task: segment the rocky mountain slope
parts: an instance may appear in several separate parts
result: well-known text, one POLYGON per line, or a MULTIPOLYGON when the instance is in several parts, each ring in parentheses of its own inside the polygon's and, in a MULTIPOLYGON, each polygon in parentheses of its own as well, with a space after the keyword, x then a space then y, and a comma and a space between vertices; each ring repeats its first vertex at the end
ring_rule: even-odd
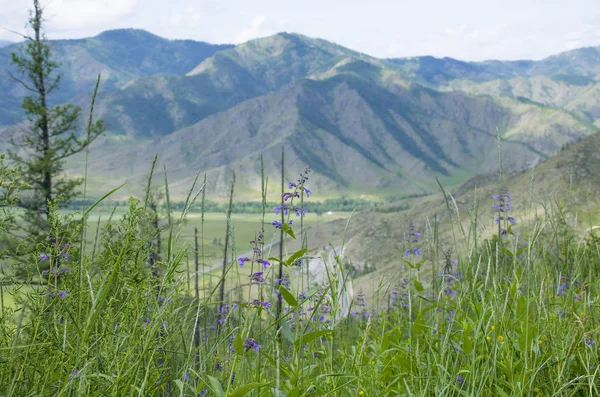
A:
MULTIPOLYGON (((498 137, 503 145, 505 170, 519 171, 552 155, 562 147, 598 131, 598 48, 576 50, 539 61, 494 61, 474 63, 428 57, 393 60, 373 58, 326 41, 295 34, 283 33, 235 46, 216 46, 189 41, 168 41, 140 30, 108 31, 94 38, 52 42, 58 60, 62 62, 66 77, 56 102, 71 100, 84 107, 89 101, 89 86, 101 70, 105 78, 97 106, 97 115, 104 118, 109 130, 105 138, 97 142, 90 153, 90 186, 93 193, 106 188, 108 183, 129 182, 122 194, 136 194, 156 153, 167 166, 174 196, 184 194, 197 170, 208 173, 209 195, 224 195, 233 170, 238 173, 239 190, 256 194, 259 186, 259 156, 264 156, 267 175, 278 175, 281 148, 285 145, 288 168, 292 174, 310 164, 314 171, 313 183, 325 194, 342 191, 384 194, 389 192, 420 193, 435 191, 434 174, 454 186, 474 175, 495 169, 498 137)), ((3 75, 0 79, 5 88, 0 108, 0 121, 18 117, 19 91, 3 75)), ((68 169, 73 174, 81 173, 82 158, 72 158, 68 169)), ((0 48, 0 65, 14 47, 0 48)))

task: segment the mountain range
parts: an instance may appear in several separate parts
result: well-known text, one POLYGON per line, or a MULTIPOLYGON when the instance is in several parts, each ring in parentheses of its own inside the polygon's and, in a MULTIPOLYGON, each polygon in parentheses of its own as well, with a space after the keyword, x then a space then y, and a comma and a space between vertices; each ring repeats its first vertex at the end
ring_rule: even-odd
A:
MULTIPOLYGON (((324 196, 344 192, 376 195, 428 193, 436 189, 435 174, 452 187, 477 174, 496 170, 500 140, 505 170, 519 171, 554 155, 561 148, 596 132, 600 127, 600 47, 573 50, 538 61, 505 61, 465 62, 449 58, 423 57, 381 60, 325 41, 297 34, 283 33, 237 45, 215 45, 187 40, 167 40, 144 31, 130 29, 105 32, 90 39, 50 41, 64 78, 52 103, 71 102, 87 108, 97 73, 103 76, 95 114, 104 119, 108 127, 107 135, 95 143, 90 153, 90 188, 93 193, 104 193, 108 186, 128 182, 123 194, 138 193, 155 154, 167 165, 171 194, 182 196, 198 170, 208 174, 208 195, 224 196, 233 171, 238 175, 239 192, 256 195, 260 182, 260 155, 264 157, 265 171, 274 180, 280 166, 281 149, 285 147, 286 166, 292 176, 309 164, 313 170, 311 185, 324 196)), ((0 123, 6 131, 23 118, 19 105, 24 92, 10 77, 10 53, 19 50, 20 43, 0 48, 0 123)), ((68 174, 81 174, 82 157, 69 160, 68 174)))

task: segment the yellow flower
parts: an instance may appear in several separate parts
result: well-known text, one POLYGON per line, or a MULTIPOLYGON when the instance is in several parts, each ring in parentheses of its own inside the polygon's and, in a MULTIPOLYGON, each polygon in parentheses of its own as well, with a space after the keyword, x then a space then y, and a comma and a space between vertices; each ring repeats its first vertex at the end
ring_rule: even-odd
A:
POLYGON ((542 339, 538 340, 538 344, 540 345, 544 342, 541 340, 542 339))
POLYGON ((492 341, 491 340, 491 337, 490 336, 486 336, 487 343, 488 342, 492 341))
POLYGON ((373 361, 371 361, 371 364, 374 365, 376 363, 373 361))
POLYGON ((492 325, 491 328, 492 331, 496 330, 495 329, 495 325, 492 325))
POLYGON ((580 316, 583 317, 585 316, 585 312, 581 312, 580 316))
POLYGON ((361 390, 358 394, 361 396, 363 396, 365 393, 362 391, 361 390))
POLYGON ((540 389, 536 387, 535 389, 534 387, 534 392, 539 393, 541 390, 540 389))
POLYGON ((501 335, 499 336, 498 337, 498 341, 503 342, 504 341, 504 337, 501 335))

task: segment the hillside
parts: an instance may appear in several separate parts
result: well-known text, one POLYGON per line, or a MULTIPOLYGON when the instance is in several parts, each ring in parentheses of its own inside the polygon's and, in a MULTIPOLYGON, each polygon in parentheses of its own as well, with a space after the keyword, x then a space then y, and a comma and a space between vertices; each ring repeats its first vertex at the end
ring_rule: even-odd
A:
MULTIPOLYGON (((342 190, 349 193, 390 194, 420 194, 436 191, 435 174, 452 187, 476 174, 496 169, 495 154, 498 134, 505 145, 504 166, 507 171, 519 171, 556 153, 561 147, 596 132, 597 96, 593 81, 595 49, 570 52, 536 62, 530 61, 473 63, 428 57, 383 61, 322 40, 285 32, 235 46, 216 46, 189 41, 169 41, 140 30, 107 31, 94 38, 51 42, 67 76, 61 94, 55 101, 70 99, 84 108, 90 100, 86 85, 91 85, 97 71, 103 70, 106 77, 96 105, 96 116, 104 118, 108 129, 106 136, 95 144, 90 154, 90 191, 94 194, 105 192, 107 180, 115 185, 128 181, 121 195, 136 194, 149 170, 149 164, 156 153, 168 167, 173 197, 183 197, 196 171, 208 172, 209 195, 224 196, 233 170, 238 174, 238 189, 258 197, 260 154, 265 156, 266 175, 277 175, 282 145, 286 147, 288 169, 312 166, 316 185, 325 195, 342 190), (561 75, 528 76, 537 69, 553 73, 579 73, 568 78, 561 75)), ((8 91, 2 110, 6 116, 14 116, 13 102, 19 102, 18 93, 8 91)), ((68 160, 68 174, 81 175, 82 157, 68 160)))
POLYGON ((527 77, 545 75, 570 80, 574 83, 600 79, 600 46, 576 49, 551 56, 538 61, 527 60, 509 61, 499 61, 493 60, 481 62, 467 62, 447 57, 442 59, 429 56, 389 59, 388 61, 399 66, 403 73, 412 79, 416 80, 423 84, 434 86, 441 86, 453 80, 470 80, 476 82, 481 82, 502 79, 510 79, 516 77, 527 77))
POLYGON ((482 95, 498 97, 524 98, 543 105, 564 109, 571 112, 585 121, 599 125, 600 114, 599 107, 598 83, 600 82, 600 46, 577 49, 552 56, 539 61, 503 61, 465 62, 449 58, 438 59, 433 57, 422 57, 402 59, 391 59, 390 62, 400 66, 403 74, 423 84, 444 91, 461 91, 473 95, 482 95))
POLYGON ((100 100, 99 115, 105 118, 112 133, 140 137, 167 135, 181 128, 189 126, 212 114, 225 110, 248 99, 276 91, 285 85, 304 79, 313 74, 325 72, 347 57, 362 57, 357 53, 321 40, 316 40, 295 34, 282 33, 271 37, 251 41, 227 50, 221 51, 201 62, 184 75, 174 76, 141 78, 121 90, 110 93, 100 100))
MULTIPOLYGON (((139 78, 146 76, 169 75, 182 75, 194 68, 198 63, 219 51, 233 47, 229 45, 216 45, 188 40, 167 40, 142 30, 132 29, 123 29, 104 32, 95 37, 75 40, 50 40, 54 60, 60 63, 61 67, 56 71, 63 75, 60 87, 50 99, 55 104, 74 100, 77 104, 77 96, 89 99, 98 74, 102 74, 101 94, 122 88, 139 78)), ((10 61, 12 52, 18 52, 24 49, 23 43, 0 48, 0 125, 11 125, 20 120, 22 115, 19 105, 25 91, 20 85, 10 78, 9 73, 16 73, 10 61)))
POLYGON ((430 278, 432 256, 437 248, 439 255, 449 249, 453 251, 453 258, 467 256, 476 234, 479 243, 490 238, 498 230, 494 221, 493 196, 499 194, 503 187, 511 194, 511 215, 516 218, 509 249, 514 250, 513 243, 523 247, 523 234, 530 231, 535 222, 542 227, 542 233, 550 233, 558 226, 547 221, 550 215, 555 220, 560 218, 574 230, 577 242, 584 238, 586 229, 600 223, 600 200, 597 196, 597 188, 600 184, 600 156, 597 149, 600 145, 600 133, 596 133, 568 147, 531 169, 506 175, 503 185, 498 184, 498 172, 476 176, 454 189, 447 189, 450 210, 440 191, 430 196, 409 199, 387 205, 392 212, 366 212, 354 214, 349 223, 344 219, 311 227, 308 232, 308 247, 340 246, 345 238, 344 262, 355 270, 354 291, 362 288, 368 296, 374 292, 381 281, 398 282, 404 277, 408 268, 404 263, 403 253, 407 247, 405 240, 408 226, 411 221, 421 236, 419 246, 427 259, 421 277, 430 278), (433 221, 437 222, 439 233, 436 244, 432 237, 433 221), (458 218, 465 232, 465 238, 457 226, 458 218), (477 229, 472 226, 475 212, 478 220, 477 229), (556 213, 560 205, 562 214, 556 213))
POLYGON ((225 111, 209 116, 197 123, 165 136, 142 142, 135 141, 107 151, 91 152, 92 182, 96 175, 126 178, 137 188, 148 171, 148 160, 158 153, 160 161, 168 165, 173 194, 182 194, 191 182, 195 170, 208 172, 208 194, 225 195, 232 171, 236 172, 242 189, 246 188, 258 195, 259 179, 259 156, 264 155, 267 175, 277 175, 281 148, 285 146, 288 167, 301 168, 309 164, 315 172, 314 182, 319 190, 329 191, 343 189, 412 194, 435 190, 434 174, 453 185, 478 172, 493 170, 497 166, 493 160, 497 147, 496 128, 500 131, 506 147, 505 166, 509 169, 521 169, 551 155, 563 145, 587 135, 591 130, 566 112, 512 100, 496 101, 489 98, 477 98, 458 93, 440 93, 415 85, 410 88, 395 87, 394 92, 378 85, 373 80, 352 74, 338 74, 330 78, 316 81, 307 79, 287 85, 275 92, 245 101, 225 111))

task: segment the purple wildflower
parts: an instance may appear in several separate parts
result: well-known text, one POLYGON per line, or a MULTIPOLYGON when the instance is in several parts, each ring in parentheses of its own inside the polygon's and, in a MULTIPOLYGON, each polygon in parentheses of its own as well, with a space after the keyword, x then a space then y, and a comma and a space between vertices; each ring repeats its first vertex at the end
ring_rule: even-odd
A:
POLYGON ((263 282, 265 281, 263 277, 262 276, 263 272, 256 272, 250 276, 251 280, 259 282, 263 282))
POLYGON ((252 303, 253 306, 260 307, 262 306, 263 307, 266 309, 270 307, 271 305, 271 303, 267 301, 261 301, 258 299, 254 299, 254 300, 252 303))
MULTIPOLYGON (((504 192, 499 195, 493 196, 493 199, 499 202, 493 205, 494 211, 498 213, 495 219, 495 223, 498 224, 503 220, 507 220, 510 224, 514 224, 515 218, 506 214, 507 212, 511 210, 510 200, 511 200, 510 194, 508 192, 504 192)), ((506 235, 508 233, 501 233, 502 235, 506 235)))
POLYGON ((40 253, 38 257, 42 263, 46 261, 49 257, 46 253, 40 253))
POLYGON ((257 343, 256 342, 253 338, 248 338, 244 343, 244 347, 246 350, 247 351, 251 349, 254 349, 257 353, 261 347, 262 349, 262 346, 257 343))
POLYGON ((247 257, 240 257, 239 259, 238 257, 238 262, 241 268, 242 267, 243 267, 245 262, 250 261, 251 261, 251 259, 247 257))
POLYGON ((357 301, 356 305, 359 306, 363 307, 366 306, 365 297, 365 295, 361 287, 357 295, 357 301))
POLYGON ((58 297, 60 298, 64 298, 67 294, 68 291, 67 290, 63 290, 58 292, 58 297))
POLYGON ((294 207, 295 213, 297 217, 304 216, 308 213, 308 210, 304 208, 296 207, 294 207))
POLYGON ((418 243, 418 240, 420 236, 420 233, 417 232, 416 233, 414 224, 412 222, 409 222, 409 233, 407 234, 406 241, 410 243, 418 243))
POLYGON ((461 385, 464 385, 465 381, 463 377, 460 375, 457 376, 455 381, 461 385))
MULTIPOLYGON (((272 225, 276 227, 274 228, 281 229, 283 225, 283 223, 279 221, 274 221, 273 220, 272 225)), ((287 223, 290 225, 292 225, 293 221, 291 220, 287 223)))
POLYGON ((64 267, 61 267, 58 271, 58 275, 62 275, 71 273, 71 270, 63 266, 64 267))
POLYGON ((584 342, 587 347, 591 347, 595 344, 595 340, 591 339, 586 339, 585 342, 584 342))
POLYGON ((410 248, 404 251, 404 253, 405 256, 408 256, 412 254, 413 256, 417 256, 421 255, 421 250, 417 248, 410 248))
POLYGON ((269 265, 270 267, 270 262, 269 262, 266 260, 262 259, 258 259, 257 262, 263 265, 264 269, 265 271, 269 265))
POLYGON ((274 211, 277 216, 281 211, 283 211, 284 215, 289 215, 289 213, 290 207, 286 204, 285 204, 278 206, 274 207, 274 211))
POLYGON ((286 192, 282 194, 282 197, 285 202, 286 201, 295 197, 300 197, 300 194, 297 192, 286 192))

